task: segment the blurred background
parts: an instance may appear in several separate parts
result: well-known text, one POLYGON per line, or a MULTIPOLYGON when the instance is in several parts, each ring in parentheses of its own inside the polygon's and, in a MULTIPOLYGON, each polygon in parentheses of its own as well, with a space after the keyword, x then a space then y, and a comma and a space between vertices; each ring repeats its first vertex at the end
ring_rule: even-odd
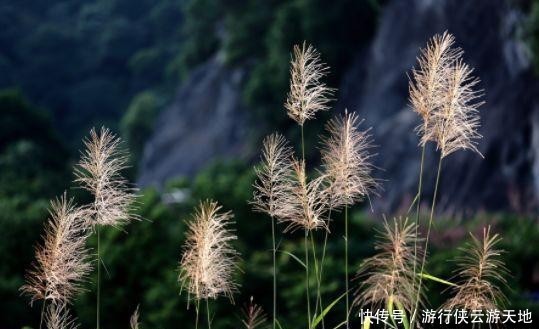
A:
MULTIPOLYGON (((188 310, 177 280, 177 269, 185 228, 184 220, 199 199, 214 198, 236 213, 237 245, 244 258, 238 279, 242 286, 233 306, 223 299, 214 304, 215 328, 239 326, 239 307, 251 297, 271 312, 271 229, 269 218, 253 212, 247 201, 252 197, 253 170, 264 135, 279 130, 298 146, 299 129, 287 116, 282 105, 287 95, 289 55, 294 44, 306 41, 316 46, 331 69, 327 83, 338 90, 332 109, 306 124, 306 154, 311 170, 319 163, 319 136, 327 119, 347 108, 365 119, 364 128, 372 127, 376 148, 377 177, 383 180, 383 191, 371 200, 372 207, 357 206, 352 215, 351 262, 356 269, 363 258, 374 253, 373 240, 383 217, 405 213, 416 191, 420 157, 414 128, 418 121, 408 106, 408 74, 429 37, 447 30, 455 35, 458 45, 465 50, 464 60, 476 69, 487 103, 481 107, 482 127, 479 149, 485 157, 462 151, 447 158, 442 171, 439 211, 428 272, 450 279, 458 249, 469 231, 478 233, 488 223, 504 237, 505 258, 511 274, 506 288, 513 309, 528 308, 539 314, 539 229, 537 217, 539 188, 539 1, 497 0, 460 1, 456 0, 99 0, 0 0, 0 328, 38 327, 40 306, 29 307, 28 299, 19 295, 25 272, 34 258, 34 247, 40 240, 49 200, 66 190, 83 204, 88 198, 74 187, 72 169, 77 160, 83 139, 92 127, 107 126, 122 137, 130 151, 132 168, 125 174, 141 189, 141 202, 137 213, 148 220, 131 224, 123 231, 109 229, 102 240, 102 254, 107 270, 102 286, 103 328, 127 327, 130 315, 140 303, 142 328, 186 327, 194 321, 194 310, 188 310)), ((284 253, 279 256, 279 317, 288 329, 304 325, 303 271, 284 253)), ((339 296, 343 288, 341 222, 339 213, 334 218, 324 290, 327 301, 339 296)), ((95 325, 95 289, 93 276, 72 308, 85 329, 95 325)), ((436 157, 433 149, 427 153, 426 196, 432 193, 436 157)), ((441 285, 429 284, 432 308, 449 295, 441 285)), ((297 235, 282 235, 281 249, 300 253, 297 235)), ((338 315, 327 321, 340 323, 338 315)))

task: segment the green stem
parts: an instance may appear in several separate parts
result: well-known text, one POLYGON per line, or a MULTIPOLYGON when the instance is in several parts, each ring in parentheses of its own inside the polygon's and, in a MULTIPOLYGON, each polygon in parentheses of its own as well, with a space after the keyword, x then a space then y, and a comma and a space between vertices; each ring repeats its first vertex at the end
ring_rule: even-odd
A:
POLYGON ((348 205, 345 205, 345 273, 346 305, 346 328, 348 329, 349 327, 349 286, 348 265, 348 205))
POLYGON ((206 298, 206 309, 208 325, 208 329, 211 329, 211 319, 210 315, 209 300, 210 299, 206 298))
MULTIPOLYGON (((42 326, 44 315, 46 300, 46 298, 44 298, 43 301, 41 311, 40 322, 39 329, 43 328, 42 327, 42 326)), ((46 297, 46 293, 45 296, 46 297)))
MULTIPOLYGON (((413 268, 414 279, 416 278, 417 256, 418 246, 417 242, 420 215, 421 203, 422 187, 423 171, 424 165, 425 151, 426 147, 423 145, 421 154, 421 158, 419 178, 418 186, 416 210, 415 227, 414 249, 413 268)), ((415 279, 414 280, 414 288, 415 286, 415 279)))
POLYGON ((304 128, 302 124, 301 126, 301 142, 302 154, 302 158, 305 163, 305 153, 304 136, 304 128))
POLYGON ((311 247, 313 254, 316 281, 317 285, 317 298, 315 304, 315 309, 314 313, 315 317, 317 316, 318 312, 318 305, 319 307, 318 300, 319 295, 320 297, 320 293, 319 289, 321 284, 320 283, 319 271, 318 266, 316 250, 314 239, 314 233, 310 235, 311 247))
MULTIPOLYGON (((320 306, 320 310, 324 310, 323 306, 321 294, 321 287, 320 287, 322 279, 326 252, 328 238, 329 234, 329 230, 325 230, 324 242, 323 247, 320 265, 319 274, 319 279, 317 283, 318 284, 317 289, 318 293, 317 298, 317 302, 320 306)), ((328 223, 331 218, 332 206, 329 207, 328 216, 328 223)), ((325 327, 325 322, 323 317, 322 319, 322 328, 324 329, 325 327)))
MULTIPOLYGON (((425 242, 425 246, 423 251, 423 255, 421 264, 421 268, 419 273, 423 273, 425 264, 430 234, 432 225, 438 190, 442 164, 443 157, 441 154, 439 159, 436 179, 434 192, 432 201, 430 214, 426 237, 425 242)), ((415 304, 414 310, 411 321, 410 328, 413 328, 413 326, 417 312, 420 296, 423 276, 421 275, 419 279, 415 304)))
POLYGON ((272 231, 273 253, 273 304, 273 329, 277 328, 276 327, 276 283, 277 279, 276 270, 276 249, 275 228, 275 220, 272 215, 271 219, 272 223, 272 231))
POLYGON ((305 264, 306 286, 306 294, 307 308, 308 324, 308 328, 310 329, 311 327, 311 321, 310 300, 310 290, 309 285, 310 287, 309 272, 309 266, 308 245, 308 240, 309 232, 306 228, 305 233, 304 243, 305 255, 305 264))
POLYGON ((195 329, 198 329, 199 317, 200 301, 200 299, 197 300, 196 311, 196 316, 195 329))
POLYGON ((100 290, 101 270, 100 249, 100 225, 97 225, 97 278, 97 306, 96 304, 97 312, 96 319, 97 325, 97 329, 101 328, 100 327, 100 290))

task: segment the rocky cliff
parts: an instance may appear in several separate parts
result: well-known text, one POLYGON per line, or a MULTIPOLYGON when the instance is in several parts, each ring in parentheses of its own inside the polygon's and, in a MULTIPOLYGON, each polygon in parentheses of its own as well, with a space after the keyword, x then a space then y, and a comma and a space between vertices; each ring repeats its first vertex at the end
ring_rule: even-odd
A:
MULTIPOLYGON (((357 111, 373 129, 373 134, 379 146, 377 164, 383 170, 376 174, 385 180, 383 196, 373 200, 375 206, 385 211, 398 209, 408 203, 415 192, 418 176, 420 152, 413 129, 419 122, 407 105, 408 83, 406 74, 414 65, 419 50, 433 34, 447 30, 455 35, 458 45, 465 50, 464 60, 475 68, 485 94, 486 103, 481 109, 483 139, 478 147, 486 158, 467 152, 459 152, 446 158, 442 171, 440 206, 449 211, 459 208, 459 212, 509 209, 519 211, 532 209, 539 194, 539 100, 537 79, 533 74, 527 50, 519 36, 523 15, 505 0, 481 0, 469 1, 447 0, 393 0, 384 7, 376 35, 371 45, 359 53, 342 81, 336 111, 346 108, 357 111)), ((176 101, 161 115, 154 134, 146 146, 140 181, 143 185, 162 184, 165 179, 182 174, 191 174, 210 159, 216 157, 233 157, 240 154, 250 156, 243 141, 246 109, 241 105, 240 95, 243 70, 225 68, 214 59, 195 72, 180 90, 176 101)), ((437 160, 433 150, 428 150, 425 180, 427 193, 432 189, 437 160)))

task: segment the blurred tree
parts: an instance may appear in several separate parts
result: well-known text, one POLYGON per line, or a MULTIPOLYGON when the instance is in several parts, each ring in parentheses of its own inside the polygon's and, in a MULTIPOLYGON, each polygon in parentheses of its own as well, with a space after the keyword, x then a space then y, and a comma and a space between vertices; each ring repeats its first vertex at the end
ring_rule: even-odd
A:
POLYGON ((160 104, 156 95, 150 91, 146 91, 138 94, 133 98, 129 106, 120 123, 121 134, 126 141, 129 149, 132 162, 135 167, 142 154, 145 141, 148 139, 153 129, 154 122, 159 109, 162 105, 160 104))

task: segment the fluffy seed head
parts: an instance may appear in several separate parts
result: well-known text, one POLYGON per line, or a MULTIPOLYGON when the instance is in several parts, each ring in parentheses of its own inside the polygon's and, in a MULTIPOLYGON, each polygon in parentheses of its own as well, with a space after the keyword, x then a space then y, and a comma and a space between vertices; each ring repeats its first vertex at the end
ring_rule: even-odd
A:
POLYGON ((483 229, 483 237, 481 241, 471 234, 472 241, 463 250, 463 256, 458 260, 460 269, 457 274, 461 279, 459 285, 453 288, 455 295, 442 306, 443 309, 459 309, 476 310, 499 309, 505 303, 506 298, 498 286, 506 283, 505 277, 508 272, 503 262, 500 258, 502 251, 496 248, 501 239, 497 234, 491 235, 489 227, 483 229))
POLYGON ((327 200, 323 188, 325 177, 321 176, 309 182, 306 175, 305 162, 294 159, 292 164, 293 170, 293 175, 288 183, 287 191, 282 201, 279 221, 289 224, 284 231, 293 231, 300 228, 310 231, 322 228, 327 229, 327 224, 323 218, 327 205, 327 200))
POLYGON ((85 218, 84 211, 74 205, 72 200, 67 200, 65 193, 61 198, 51 203, 50 218, 46 224, 43 244, 36 248, 36 261, 26 275, 26 284, 21 287, 21 291, 31 297, 31 303, 40 299, 63 303, 70 302, 75 295, 82 290, 81 284, 92 269, 88 256, 88 251, 85 246, 89 232, 85 218))
POLYGON ((285 104, 289 117, 296 121, 299 125, 303 125, 305 121, 313 118, 317 111, 326 110, 329 108, 328 104, 333 93, 333 89, 326 86, 321 80, 327 74, 328 68, 320 59, 320 55, 311 45, 307 46, 305 42, 301 47, 299 45, 295 45, 290 71, 290 90, 285 104))
POLYGON ((45 314, 45 321, 47 329, 75 329, 80 326, 74 322, 77 320, 70 316, 69 312, 65 304, 61 303, 60 304, 52 303, 47 306, 47 310, 45 314))
POLYGON ((426 48, 421 50, 421 54, 418 60, 418 68, 412 71, 412 78, 409 84, 410 101, 412 108, 421 118, 423 122, 415 129, 421 138, 420 145, 423 146, 429 141, 434 141, 435 137, 433 136, 434 126, 433 114, 438 110, 441 105, 446 89, 448 74, 448 70, 455 61, 461 56, 462 52, 459 48, 452 48, 455 41, 454 36, 446 32, 441 35, 435 35, 429 42, 426 48))
POLYGON ((238 238, 229 227, 233 216, 231 212, 221 212, 221 207, 215 202, 208 200, 200 203, 188 224, 187 238, 184 245, 182 258, 180 264, 180 271, 179 280, 183 288, 187 289, 189 296, 197 300, 211 298, 216 299, 219 295, 223 295, 231 299, 238 286, 233 280, 234 271, 237 267, 236 263, 239 256, 230 243, 238 238))
POLYGON ((243 315, 242 323, 245 329, 254 329, 259 328, 264 326, 266 321, 266 316, 262 307, 254 303, 252 296, 249 303, 244 307, 242 311, 243 315))
POLYGON ((292 164, 291 160, 292 150, 283 136, 276 133, 265 138, 263 144, 262 161, 261 166, 255 169, 258 179, 254 186, 253 203, 255 210, 266 213, 272 217, 277 218, 282 218, 282 201, 288 192, 288 182, 291 176, 292 164))
POLYGON ((434 115, 434 128, 433 134, 443 158, 460 149, 469 149, 481 155, 476 146, 477 142, 476 140, 482 137, 477 131, 480 126, 480 121, 478 108, 485 102, 477 101, 482 96, 482 92, 474 89, 480 81, 472 76, 473 69, 466 65, 461 60, 457 60, 452 67, 448 69, 448 73, 447 87, 444 96, 441 108, 434 115))
POLYGON ((412 313, 417 295, 417 287, 415 274, 413 270, 414 262, 418 263, 421 252, 414 253, 414 244, 417 239, 415 232, 415 224, 410 222, 406 219, 398 218, 389 223, 385 220, 384 229, 376 246, 378 253, 374 256, 364 261, 356 277, 361 283, 355 295, 354 304, 361 307, 370 305, 375 309, 383 308, 392 300, 400 302, 408 313, 412 313))
POLYGON ((454 37, 446 32, 442 35, 434 36, 422 53, 418 60, 418 69, 414 69, 412 73, 413 78, 410 82, 410 102, 414 111, 420 115, 422 122, 416 129, 421 139, 419 145, 424 146, 428 141, 436 142, 443 158, 460 149, 469 149, 480 154, 477 148, 477 140, 482 137, 477 131, 480 126, 478 108, 484 103, 478 100, 482 95, 482 91, 476 89, 479 80, 472 76, 473 70, 467 65, 463 63, 461 57, 463 53, 460 48, 453 48, 454 37))
POLYGON ((75 170, 76 180, 82 187, 90 192, 94 197, 94 203, 92 209, 92 215, 90 220, 92 225, 107 225, 119 227, 127 223, 132 219, 136 218, 131 212, 131 208, 135 199, 134 189, 129 187, 126 179, 122 177, 121 171, 127 168, 128 158, 126 154, 120 149, 121 140, 105 128, 101 128, 99 133, 92 129, 90 133, 90 138, 84 141, 85 149, 75 170))
POLYGON ((326 126, 329 136, 323 140, 322 157, 323 164, 329 182, 329 186, 327 190, 329 201, 332 207, 337 208, 346 205, 351 205, 367 196, 371 190, 377 187, 377 182, 372 178, 371 174, 373 167, 371 161, 372 155, 368 152, 372 145, 369 130, 363 131, 359 130, 358 126, 362 123, 354 113, 345 112, 344 116, 339 116, 331 120, 326 126))
POLYGON ((130 328, 133 329, 139 329, 139 306, 137 306, 137 307, 132 315, 131 314, 130 321, 130 328))

